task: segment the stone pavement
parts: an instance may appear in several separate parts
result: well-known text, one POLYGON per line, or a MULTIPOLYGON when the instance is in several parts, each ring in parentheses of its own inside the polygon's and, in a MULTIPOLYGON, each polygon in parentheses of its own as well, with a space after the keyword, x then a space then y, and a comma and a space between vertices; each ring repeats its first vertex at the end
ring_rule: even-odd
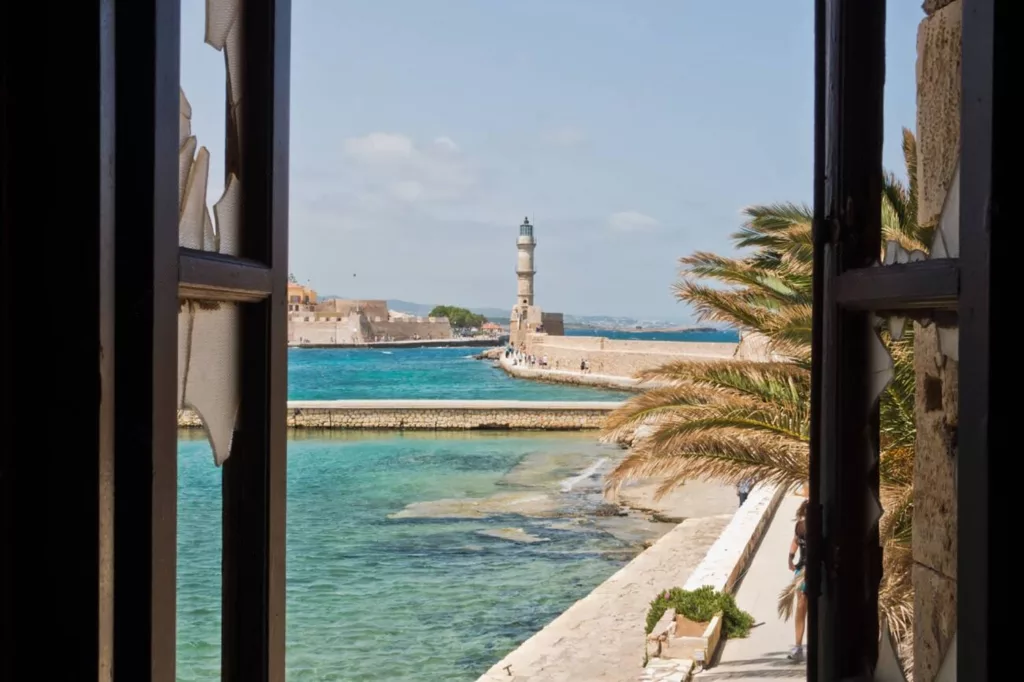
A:
POLYGON ((721 652, 718 664, 710 669, 693 675, 694 682, 728 682, 791 679, 806 679, 805 664, 788 661, 787 655, 795 640, 794 621, 784 622, 777 616, 777 602, 779 593, 792 578, 787 565, 788 548, 793 536, 794 518, 797 509, 803 498, 792 495, 783 499, 736 594, 736 600, 739 607, 753 615, 757 624, 747 638, 727 640, 721 652))

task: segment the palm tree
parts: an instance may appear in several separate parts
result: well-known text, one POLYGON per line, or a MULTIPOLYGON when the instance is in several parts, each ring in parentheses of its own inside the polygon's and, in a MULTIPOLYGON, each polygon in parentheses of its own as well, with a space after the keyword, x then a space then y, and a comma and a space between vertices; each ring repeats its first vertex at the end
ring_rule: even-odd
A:
MULTIPOLYGON (((812 256, 811 213, 807 206, 785 203, 747 208, 745 224, 731 237, 736 248, 754 250, 745 258, 729 258, 702 251, 681 259, 682 279, 674 286, 677 297, 693 306, 700 321, 725 322, 741 330, 765 335, 780 362, 672 363, 640 374, 655 387, 632 399, 610 416, 605 431, 614 438, 645 423, 654 426, 650 437, 641 440, 607 479, 610 494, 630 480, 660 478, 659 494, 664 494, 689 479, 717 479, 735 483, 744 478, 795 487, 808 481, 812 256)), ((885 512, 879 529, 884 546, 885 570, 879 597, 881 611, 896 639, 908 642, 912 620, 912 591, 910 575, 913 458, 915 437, 912 338, 908 332, 898 341, 884 335, 894 361, 894 377, 881 398, 881 447, 880 484, 885 512)), ((883 242, 896 241, 903 249, 927 251, 934 227, 917 225, 916 143, 912 134, 904 129, 903 146, 909 182, 906 187, 891 172, 884 175, 882 206, 883 242)), ((792 605, 791 590, 781 594, 780 605, 792 605)))

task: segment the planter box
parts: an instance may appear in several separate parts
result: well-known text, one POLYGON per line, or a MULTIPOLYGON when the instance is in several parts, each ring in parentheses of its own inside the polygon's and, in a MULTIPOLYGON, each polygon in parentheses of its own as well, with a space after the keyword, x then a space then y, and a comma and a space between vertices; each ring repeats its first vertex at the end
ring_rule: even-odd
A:
POLYGON ((706 663, 709 662, 717 647, 721 637, 722 625, 722 614, 718 613, 708 623, 699 623, 692 621, 680 614, 676 614, 675 619, 674 638, 669 642, 673 658, 686 658, 706 663))

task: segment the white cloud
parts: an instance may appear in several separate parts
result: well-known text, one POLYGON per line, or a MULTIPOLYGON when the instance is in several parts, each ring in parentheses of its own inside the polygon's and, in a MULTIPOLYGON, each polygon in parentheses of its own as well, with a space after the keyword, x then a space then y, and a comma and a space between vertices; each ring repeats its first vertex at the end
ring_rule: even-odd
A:
POLYGON ((617 231, 628 232, 647 230, 653 229, 660 226, 660 222, 656 219, 643 213, 635 211, 624 211, 612 214, 608 219, 608 224, 610 228, 617 231))
POLYGON ((356 166, 355 173, 363 193, 407 203, 459 199, 476 181, 476 174, 454 140, 446 136, 439 136, 424 144, 418 144, 408 136, 396 133, 374 132, 345 140, 344 151, 349 160, 356 166))
POLYGON ((584 131, 578 128, 569 126, 549 131, 544 135, 545 141, 553 145, 563 147, 570 147, 578 145, 582 143, 586 140, 586 135, 584 131))
POLYGON ((391 185, 391 192, 395 197, 408 202, 413 202, 422 197, 424 193, 424 189, 421 183, 414 181, 400 181, 391 185))
POLYGON ((346 154, 356 160, 366 163, 385 163, 412 157, 415 152, 411 138, 397 134, 374 132, 361 137, 346 139, 344 145, 346 154))
POLYGON ((459 146, 449 137, 445 136, 435 137, 433 142, 434 146, 443 151, 450 152, 459 152, 459 146))

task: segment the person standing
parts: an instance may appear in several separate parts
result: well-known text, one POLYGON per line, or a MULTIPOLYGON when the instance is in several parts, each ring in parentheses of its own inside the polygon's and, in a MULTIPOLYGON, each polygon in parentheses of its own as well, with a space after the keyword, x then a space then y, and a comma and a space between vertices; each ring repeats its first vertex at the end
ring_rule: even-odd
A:
POLYGON ((794 581, 799 581, 796 593, 795 637, 796 643, 790 651, 788 658, 793 661, 803 661, 803 642, 807 612, 807 601, 804 571, 806 563, 806 512, 808 503, 805 499, 798 508, 793 540, 791 542, 788 559, 788 567, 794 574, 794 581))
POLYGON ((745 477, 738 482, 737 487, 737 493, 739 500, 739 506, 743 506, 751 491, 753 486, 753 482, 751 478, 745 477))

